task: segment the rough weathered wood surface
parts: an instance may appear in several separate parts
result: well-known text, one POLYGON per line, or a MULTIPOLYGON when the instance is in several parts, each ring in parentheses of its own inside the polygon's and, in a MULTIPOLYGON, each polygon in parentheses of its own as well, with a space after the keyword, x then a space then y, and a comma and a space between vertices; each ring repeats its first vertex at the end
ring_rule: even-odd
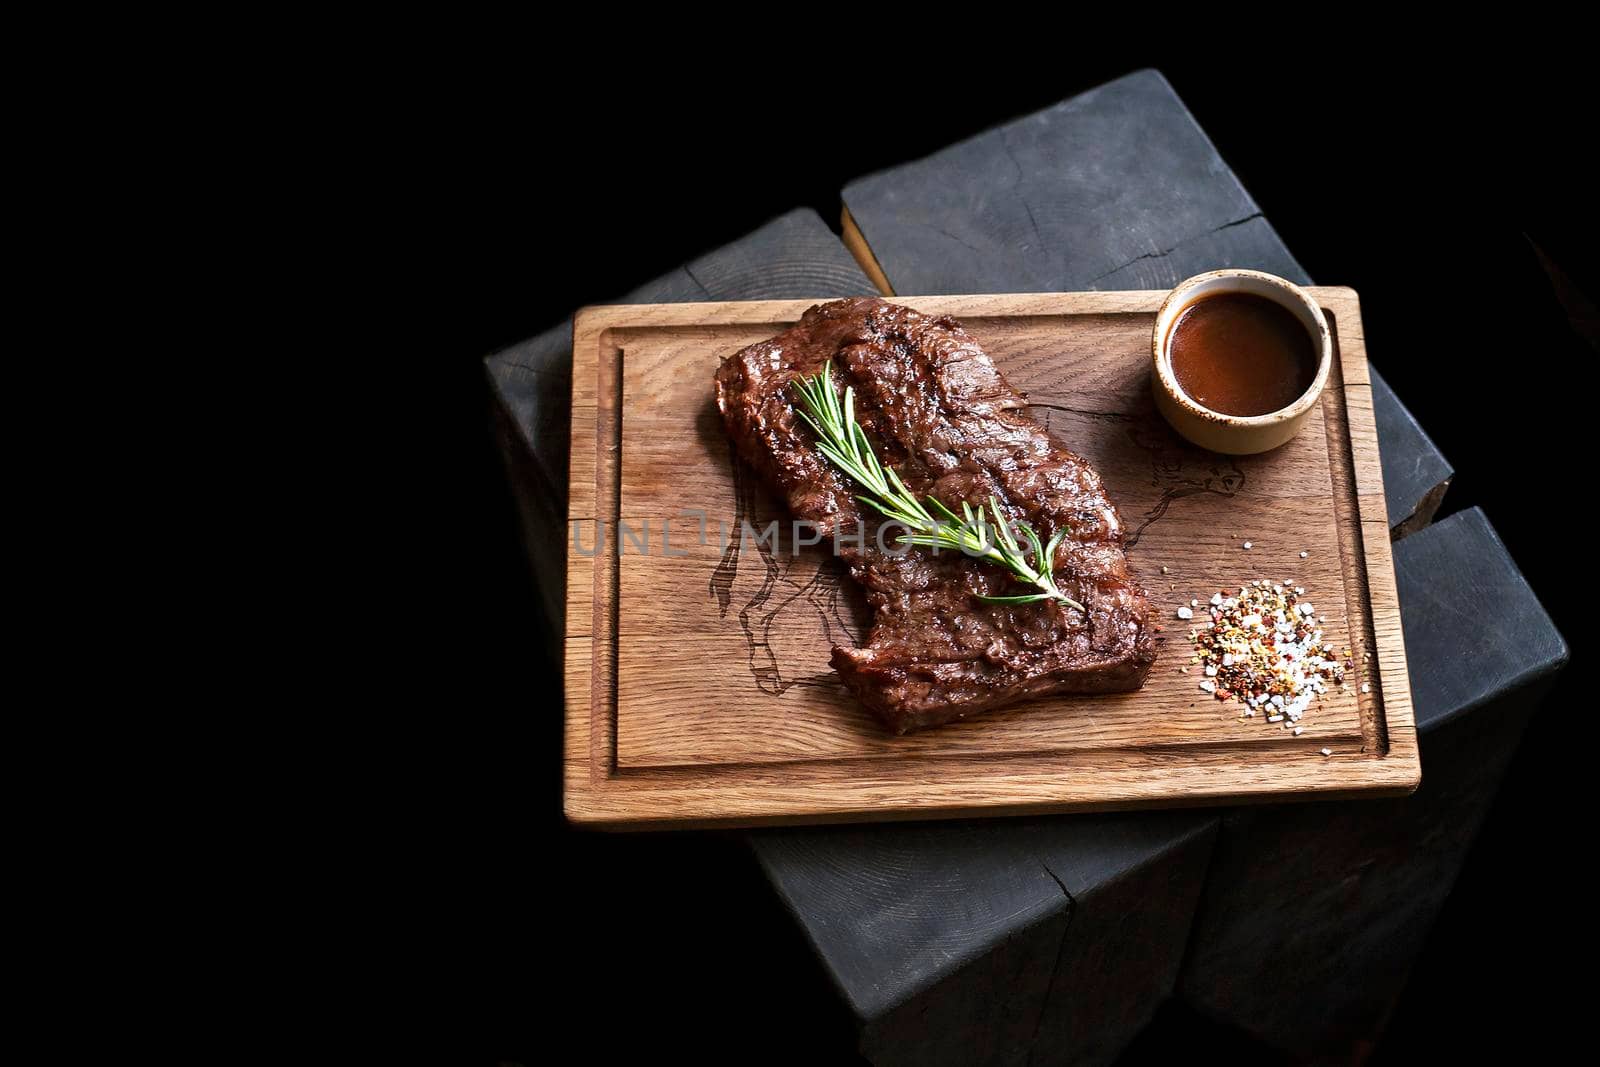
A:
POLYGON ((1421 529, 1433 521, 1453 477, 1453 470, 1409 410, 1400 402, 1375 368, 1370 368, 1374 404, 1391 526, 1391 537, 1397 540, 1421 529))
MULTIPOLYGON (((1190 275, 1222 267, 1255 267, 1307 285, 1308 277, 1164 78, 1145 69, 917 160, 852 182, 844 188, 845 237, 870 275, 899 295, 1169 288, 1190 275)), ((1380 376, 1373 374, 1373 397, 1379 426, 1390 520, 1398 535, 1430 520, 1452 474, 1450 466, 1380 376)))
POLYGON ((1425 765, 1423 786, 1411 797, 1360 804, 1320 804, 1230 812, 1225 818, 1179 986, 1197 1008, 1293 1054, 1333 1059, 1375 1036, 1401 990, 1410 966, 1452 885, 1531 714, 1569 657, 1566 645, 1481 512, 1474 508, 1442 521, 1396 544, 1395 561, 1425 765))
POLYGON ((862 608, 827 545, 761 544, 748 532, 787 515, 732 454, 708 384, 721 359, 782 329, 807 307, 805 301, 586 308, 575 321, 567 640, 567 812, 573 820, 620 827, 852 820, 1097 809, 1410 790, 1418 779, 1358 303, 1350 289, 1312 289, 1337 329, 1335 374, 1303 432, 1265 455, 1224 459, 1187 445, 1161 420, 1150 397, 1149 339, 1163 292, 917 298, 906 302, 927 313, 957 315, 1054 434, 1098 469, 1128 528, 1129 559, 1168 626, 1165 651, 1142 691, 1089 698, 1050 698, 901 738, 884 732, 828 670, 832 645, 860 639, 862 608), (1188 629, 1173 614, 1181 605, 1265 576, 1309 589, 1334 648, 1359 650, 1346 684, 1317 700, 1299 736, 1201 692, 1188 665, 1188 629))
MULTIPOLYGON (((754 835, 760 860, 861 1022, 861 1050, 876 1064, 1024 1063, 1040 1049, 1075 1050, 1075 1061, 1104 1061, 1147 1020, 1156 999, 1127 995, 1129 972, 1152 988, 1170 989, 1203 875, 1215 821, 1178 812, 902 826, 773 830, 754 835)), ((1032 1062, 1057 1062, 1036 1054, 1032 1062)))
MULTIPOLYGON (((495 400, 498 430, 549 629, 559 639, 564 619, 566 519, 571 380, 571 320, 487 358, 486 367, 495 400)), ((628 304, 689 301, 782 299, 856 295, 876 292, 845 249, 813 210, 796 208, 736 241, 698 257, 610 302, 628 304)))

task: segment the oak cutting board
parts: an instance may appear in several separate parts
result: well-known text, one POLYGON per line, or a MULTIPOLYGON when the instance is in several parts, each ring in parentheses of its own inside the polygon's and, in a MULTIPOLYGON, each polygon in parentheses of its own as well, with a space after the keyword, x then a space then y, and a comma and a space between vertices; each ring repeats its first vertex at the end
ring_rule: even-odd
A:
POLYGON ((946 817, 1407 793, 1418 785, 1420 772, 1357 295, 1347 288, 1312 288, 1336 334, 1336 361, 1320 407, 1292 442, 1263 456, 1228 458, 1186 445, 1157 414, 1149 389, 1149 338, 1164 291, 895 298, 919 311, 958 316, 1057 439, 1097 467, 1128 531, 1128 557, 1165 627, 1163 646, 1145 689, 1132 694, 1042 699, 901 738, 888 733, 846 692, 828 665, 832 645, 861 641, 870 611, 827 545, 792 546, 788 512, 732 453, 713 399, 712 374, 722 358, 793 324, 812 301, 589 307, 575 317, 565 665, 565 812, 575 823, 634 828, 946 817), (1300 737, 1200 691, 1180 606, 1258 578, 1289 581, 1308 590, 1335 648, 1352 650, 1356 670, 1307 710, 1300 737), (748 536, 776 520, 777 543, 748 536))

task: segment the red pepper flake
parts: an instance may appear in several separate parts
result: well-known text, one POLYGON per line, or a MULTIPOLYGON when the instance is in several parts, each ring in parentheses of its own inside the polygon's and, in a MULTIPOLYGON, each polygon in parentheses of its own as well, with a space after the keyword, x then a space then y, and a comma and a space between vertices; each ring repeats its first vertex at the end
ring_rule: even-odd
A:
POLYGON ((1286 729, 1294 727, 1317 694, 1325 693, 1328 683, 1342 683, 1346 666, 1339 663, 1336 654, 1324 644, 1323 633, 1313 621, 1314 608, 1303 601, 1304 589, 1263 579, 1241 585, 1236 594, 1225 588, 1209 599, 1212 626, 1190 632, 1198 663, 1208 678, 1200 686, 1222 702, 1238 697, 1247 707, 1245 717, 1253 717, 1258 707, 1266 717, 1283 722, 1286 729))

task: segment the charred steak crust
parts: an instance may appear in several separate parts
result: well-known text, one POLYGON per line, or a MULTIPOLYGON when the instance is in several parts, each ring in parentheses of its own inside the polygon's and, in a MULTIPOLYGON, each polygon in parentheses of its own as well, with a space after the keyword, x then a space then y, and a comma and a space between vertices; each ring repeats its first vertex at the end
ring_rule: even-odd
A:
POLYGON ((1141 688, 1155 659, 1155 639, 1148 601, 1129 571, 1122 546, 1123 526, 1096 473, 1081 457, 1053 443, 985 353, 952 317, 929 317, 879 298, 853 298, 813 306, 786 332, 726 357, 715 374, 717 403, 739 453, 783 493, 794 516, 815 523, 830 537, 876 613, 865 648, 834 647, 832 664, 853 693, 897 734, 1026 699, 1051 694, 1129 691, 1141 688), (1056 550, 1055 573, 1061 590, 1087 607, 1087 615, 1053 600, 1024 605, 988 605, 974 596, 1024 592, 1002 568, 950 551, 896 548, 897 526, 885 531, 880 548, 878 513, 855 500, 855 485, 817 453, 810 431, 796 412, 791 382, 816 373, 831 358, 838 387, 855 386, 857 415, 884 463, 895 467, 909 489, 957 509, 963 501, 977 507, 995 495, 1008 519, 1028 521, 1044 542, 1062 527, 1069 532, 1056 550))

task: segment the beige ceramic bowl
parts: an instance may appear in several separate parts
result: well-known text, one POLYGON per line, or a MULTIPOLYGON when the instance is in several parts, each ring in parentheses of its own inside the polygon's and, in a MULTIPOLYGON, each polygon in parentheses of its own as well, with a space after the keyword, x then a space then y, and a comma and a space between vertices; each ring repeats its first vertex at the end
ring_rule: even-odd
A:
POLYGON ((1208 272, 1187 279, 1172 290, 1157 314, 1153 338, 1153 389, 1158 408, 1170 424, 1187 440, 1216 452, 1239 455, 1260 453, 1281 445, 1297 433, 1320 398, 1331 369, 1333 347, 1329 327, 1317 303, 1305 290, 1275 275, 1253 270, 1233 269, 1208 272), (1171 369, 1170 342, 1172 328, 1183 311, 1198 298, 1223 292, 1244 292, 1269 298, 1294 313, 1310 333, 1320 354, 1317 372, 1311 387, 1289 406, 1264 415, 1246 417, 1223 414, 1204 407, 1181 390, 1171 369))

